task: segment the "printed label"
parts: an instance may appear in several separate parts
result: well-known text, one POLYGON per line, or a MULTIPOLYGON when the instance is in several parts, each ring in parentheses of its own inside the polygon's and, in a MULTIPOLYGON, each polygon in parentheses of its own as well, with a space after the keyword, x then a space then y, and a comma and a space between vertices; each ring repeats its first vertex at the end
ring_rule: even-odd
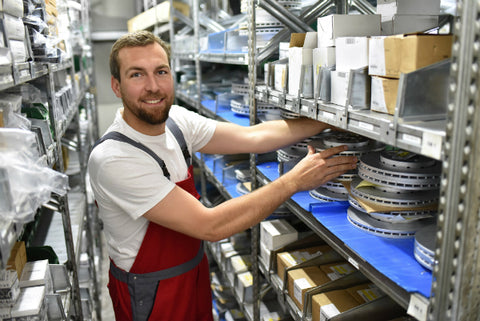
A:
POLYGON ((294 281, 294 296, 297 301, 301 303, 303 303, 302 298, 302 292, 304 289, 308 289, 312 287, 313 287, 306 278, 302 278, 294 281))
POLYGON ((320 307, 320 321, 325 321, 341 313, 333 303, 320 307))

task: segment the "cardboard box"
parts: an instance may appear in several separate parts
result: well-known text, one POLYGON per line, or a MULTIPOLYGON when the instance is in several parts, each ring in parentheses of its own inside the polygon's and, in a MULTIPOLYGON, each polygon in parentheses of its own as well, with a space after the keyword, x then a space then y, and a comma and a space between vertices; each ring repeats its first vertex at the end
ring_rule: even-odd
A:
POLYGON ((243 302, 250 303, 253 301, 253 277, 252 272, 248 271, 241 273, 237 274, 234 287, 239 299, 243 302))
POLYGON ((303 81, 302 93, 304 98, 313 98, 313 50, 316 46, 317 32, 307 32, 305 36, 303 43, 300 42, 298 38, 292 37, 289 50, 289 54, 288 91, 289 95, 298 95, 301 82, 303 81), (302 67, 304 70, 303 80, 301 78, 302 67))
POLYGON ((350 72, 336 71, 336 70, 331 72, 331 102, 340 106, 346 106, 347 100, 348 90, 349 76, 350 72))
POLYGON ((317 47, 326 47, 335 45, 335 39, 340 37, 363 36, 376 36, 381 35, 381 15, 378 14, 374 15, 352 14, 334 14, 317 18, 317 30, 318 40, 317 47))
POLYGON ((303 309, 304 302, 303 301, 303 296, 306 291, 311 288, 322 285, 346 275, 353 273, 356 269, 346 261, 316 266, 307 267, 288 271, 288 293, 290 296, 300 309, 303 309))
POLYGON ((451 57, 452 43, 452 35, 411 34, 407 35, 385 36, 370 38, 369 49, 369 63, 368 70, 370 75, 382 76, 393 78, 399 78, 401 73, 407 73, 443 60, 451 57))
POLYGON ((282 281, 284 278, 285 269, 299 264, 311 259, 319 256, 333 249, 327 245, 319 245, 306 248, 290 251, 282 252, 277 254, 277 273, 282 281))
POLYGON ((384 295, 378 288, 371 283, 366 283, 345 289, 330 291, 318 294, 312 296, 312 321, 328 320, 337 315, 360 305, 378 298, 384 295))
POLYGON ((283 90, 287 88, 287 64, 275 64, 274 67, 274 89, 280 91, 285 91, 283 90))
MULTIPOLYGON (((164 1, 154 7, 147 10, 132 18, 127 21, 128 31, 130 32, 138 30, 144 30, 155 25, 159 23, 168 23, 170 18, 170 1, 164 1)), ((184 15, 188 17, 189 15, 189 5, 176 1, 173 2, 173 7, 184 15)))
POLYGON ((264 221, 260 223, 260 242, 265 245, 266 248, 270 250, 274 250, 282 247, 287 244, 294 242, 298 239, 298 233, 292 225, 287 221, 283 219, 276 219, 272 220, 264 221))
POLYGON ((440 0, 424 0, 420 1, 416 0, 377 0, 376 12, 382 16, 382 21, 391 17, 396 14, 403 15, 413 15, 417 14, 426 15, 440 15, 440 0))
POLYGON ((391 35, 413 33, 423 32, 439 26, 438 25, 439 21, 438 16, 432 15, 394 15, 388 19, 382 20, 381 26, 382 30, 382 35, 391 35))
POLYGON ((341 37, 336 39, 335 44, 336 42, 336 60, 336 70, 339 71, 349 72, 352 69, 356 69, 363 68, 368 66, 369 38, 367 37, 341 37))
POLYGON ((288 283, 287 287, 288 293, 298 307, 302 310, 304 305, 303 298, 304 293, 309 289, 318 286, 325 284, 332 280, 317 266, 308 266, 310 267, 301 268, 288 271, 288 283))
POLYGON ((0 11, 10 14, 17 17, 23 18, 24 12, 24 6, 23 1, 13 0, 0 0, 0 11))
POLYGON ((335 46, 330 46, 332 47, 320 47, 314 48, 312 53, 313 63, 314 67, 332 67, 336 65, 336 50, 335 46))
POLYGON ((399 79, 393 78, 389 78, 374 76, 372 76, 371 81, 371 110, 383 113, 394 115, 395 113, 397 97, 399 81, 399 79))

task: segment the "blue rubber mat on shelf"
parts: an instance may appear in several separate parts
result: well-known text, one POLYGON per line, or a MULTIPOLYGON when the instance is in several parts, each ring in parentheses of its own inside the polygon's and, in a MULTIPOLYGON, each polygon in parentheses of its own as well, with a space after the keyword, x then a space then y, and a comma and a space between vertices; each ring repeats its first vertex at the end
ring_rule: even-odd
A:
MULTIPOLYGON (((394 239, 386 238, 370 234, 355 227, 348 221, 347 214, 348 202, 341 202, 325 203, 317 202, 306 192, 295 194, 292 198, 297 204, 308 211, 326 228, 334 234, 347 246, 355 252, 362 258, 376 269, 409 293, 417 292, 428 298, 431 293, 432 273, 419 264, 414 257, 414 239, 394 239)), ((258 169, 270 180, 278 179, 278 163, 273 162, 256 165, 258 169)))
POLYGON ((249 126, 250 124, 249 115, 240 115, 231 111, 231 108, 222 105, 218 106, 216 111, 216 100, 203 100, 202 103, 203 107, 215 113, 220 117, 225 120, 242 126, 249 126))

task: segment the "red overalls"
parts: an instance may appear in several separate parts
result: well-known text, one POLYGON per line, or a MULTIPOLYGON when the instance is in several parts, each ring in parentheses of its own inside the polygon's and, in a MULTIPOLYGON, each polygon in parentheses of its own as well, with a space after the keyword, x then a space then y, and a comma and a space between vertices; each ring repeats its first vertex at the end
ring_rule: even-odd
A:
MULTIPOLYGON (((208 262, 203 250, 203 242, 199 240, 156 224, 150 222, 145 236, 133 265, 129 272, 119 269, 111 260, 108 286, 113 305, 116 321, 131 320, 137 321, 158 320, 213 321, 212 310, 212 302, 208 262)), ((186 147, 183 135, 177 125, 169 118, 167 125, 182 148, 188 166, 188 179, 175 183, 179 186, 198 198, 200 197, 195 188, 193 177, 193 168, 190 155, 186 147)), ((119 133, 109 134, 101 138, 100 143, 107 139, 114 139, 123 141, 142 149, 156 159, 168 178, 169 174, 162 160, 147 147, 137 142, 133 142, 127 137, 119 133)), ((172 213, 177 216, 182 213, 172 213)))

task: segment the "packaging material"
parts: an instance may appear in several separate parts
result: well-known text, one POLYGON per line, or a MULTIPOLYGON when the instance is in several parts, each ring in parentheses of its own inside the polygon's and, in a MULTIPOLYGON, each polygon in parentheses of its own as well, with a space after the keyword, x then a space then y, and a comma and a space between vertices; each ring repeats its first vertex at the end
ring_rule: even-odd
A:
POLYGON ((372 15, 354 14, 334 14, 317 18, 317 30, 318 40, 317 47, 324 47, 335 46, 335 39, 341 37, 364 36, 377 36, 381 35, 381 15, 377 14, 372 15))
POLYGON ((434 15, 394 15, 388 19, 382 20, 382 35, 393 35, 400 34, 417 33, 422 32, 438 27, 439 17, 434 15))
POLYGON ((299 45, 293 37, 291 40, 289 51, 289 58, 288 62, 289 66, 288 79, 288 93, 295 96, 301 93, 304 98, 313 98, 313 50, 316 46, 315 40, 317 36, 317 32, 306 32, 303 44, 299 45), (302 76, 302 69, 303 71, 303 79, 302 76))
POLYGON ((338 71, 334 70, 336 71, 331 71, 331 94, 330 99, 332 103, 342 106, 346 106, 348 95, 348 89, 349 79, 350 73, 348 72, 338 71))
POLYGON ((369 37, 341 37, 336 39, 335 43, 336 43, 335 57, 336 65, 336 71, 344 72, 348 72, 352 69, 357 69, 361 68, 368 67, 368 50, 369 37))
POLYGON ((264 244, 267 249, 272 250, 277 249, 298 239, 298 233, 296 229, 287 221, 283 219, 275 219, 273 220, 264 221, 260 223, 260 242, 264 244))
POLYGON ((345 289, 330 291, 318 294, 312 296, 312 321, 328 320, 333 317, 346 311, 363 304, 374 300, 384 295, 373 283, 365 283, 345 289))
POLYGON ((13 246, 6 266, 7 270, 12 270, 16 271, 18 279, 19 278, 20 278, 22 274, 25 265, 27 261, 25 242, 21 241, 17 241, 13 246))
POLYGON ((27 287, 21 289, 19 297, 16 302, 11 311, 12 318, 16 318, 15 320, 46 320, 47 311, 45 301, 45 286, 36 286, 34 287, 27 287))
POLYGON ((382 16, 382 21, 390 19, 392 16, 397 15, 439 15, 440 13, 440 0, 424 0, 420 1, 412 0, 377 0, 376 12, 382 16))
POLYGON ((369 64, 368 71, 370 75, 382 76, 393 78, 399 78, 401 73, 407 73, 443 60, 451 57, 452 43, 452 35, 413 34, 407 34, 405 35, 374 37, 370 38, 369 49, 369 64))
POLYGON ((1 0, 0 3, 0 11, 4 12, 16 17, 23 17, 24 11, 24 6, 23 1, 13 0, 1 0))
POLYGON ((282 92, 287 88, 288 74, 287 63, 283 64, 274 64, 274 89, 282 92))
POLYGON ((383 113, 394 115, 396 106, 397 96, 398 91, 399 79, 373 76, 371 78, 371 110, 383 113))
POLYGON ((290 44, 289 42, 280 42, 279 45, 279 60, 286 58, 288 58, 288 51, 290 44))
POLYGON ((247 255, 236 255, 229 258, 227 262, 227 266, 225 270, 226 275, 229 280, 230 280, 231 284, 234 284, 236 275, 246 272, 250 270, 252 265, 251 259, 251 255, 249 254, 247 255))
POLYGON ((8 190, 4 190, 11 195, 11 211, 1 213, 5 218, 17 223, 25 223, 31 221, 39 206, 47 202, 50 198, 52 192, 62 196, 66 194, 68 186, 68 176, 62 173, 55 171, 44 164, 39 162, 39 155, 36 146, 36 134, 28 130, 14 129, 5 128, 0 130, 0 144, 1 148, 0 161, 3 179, 8 183, 8 190), (15 142, 23 142, 23 144, 15 144, 15 142))
POLYGON ((336 50, 335 46, 330 46, 328 47, 320 47, 314 48, 312 54, 313 64, 316 68, 321 67, 332 67, 336 65, 336 50))
POLYGON ((18 280, 17 272, 13 270, 6 270, 2 269, 0 272, 0 305, 13 305, 17 300, 20 293, 19 281, 18 280))
MULTIPOLYGON (((143 30, 160 23, 168 23, 170 19, 170 1, 165 1, 160 3, 154 7, 147 10, 132 18, 127 21, 128 30, 129 32, 139 30, 143 30)), ((184 15, 188 17, 189 15, 189 5, 178 1, 173 1, 173 7, 184 15)))
POLYGON ((21 288, 41 285, 45 286, 46 292, 51 294, 53 290, 53 286, 50 273, 48 261, 47 258, 43 260, 31 261, 26 263, 21 276, 19 282, 21 288))
POLYGON ((235 279, 235 286, 234 284, 236 294, 237 294, 240 301, 248 303, 252 303, 253 299, 253 276, 251 272, 247 271, 248 272, 239 273, 235 279))
POLYGON ((319 256, 329 251, 333 251, 331 247, 327 245, 317 245, 319 246, 314 246, 295 250, 277 253, 277 273, 282 281, 284 279, 285 269, 299 264, 311 259, 319 256))
POLYGON ((318 266, 312 266, 288 271, 288 293, 299 308, 299 309, 303 310, 304 300, 304 293, 311 288, 323 285, 329 282, 354 272, 355 268, 345 261, 346 262, 340 262, 318 266))

